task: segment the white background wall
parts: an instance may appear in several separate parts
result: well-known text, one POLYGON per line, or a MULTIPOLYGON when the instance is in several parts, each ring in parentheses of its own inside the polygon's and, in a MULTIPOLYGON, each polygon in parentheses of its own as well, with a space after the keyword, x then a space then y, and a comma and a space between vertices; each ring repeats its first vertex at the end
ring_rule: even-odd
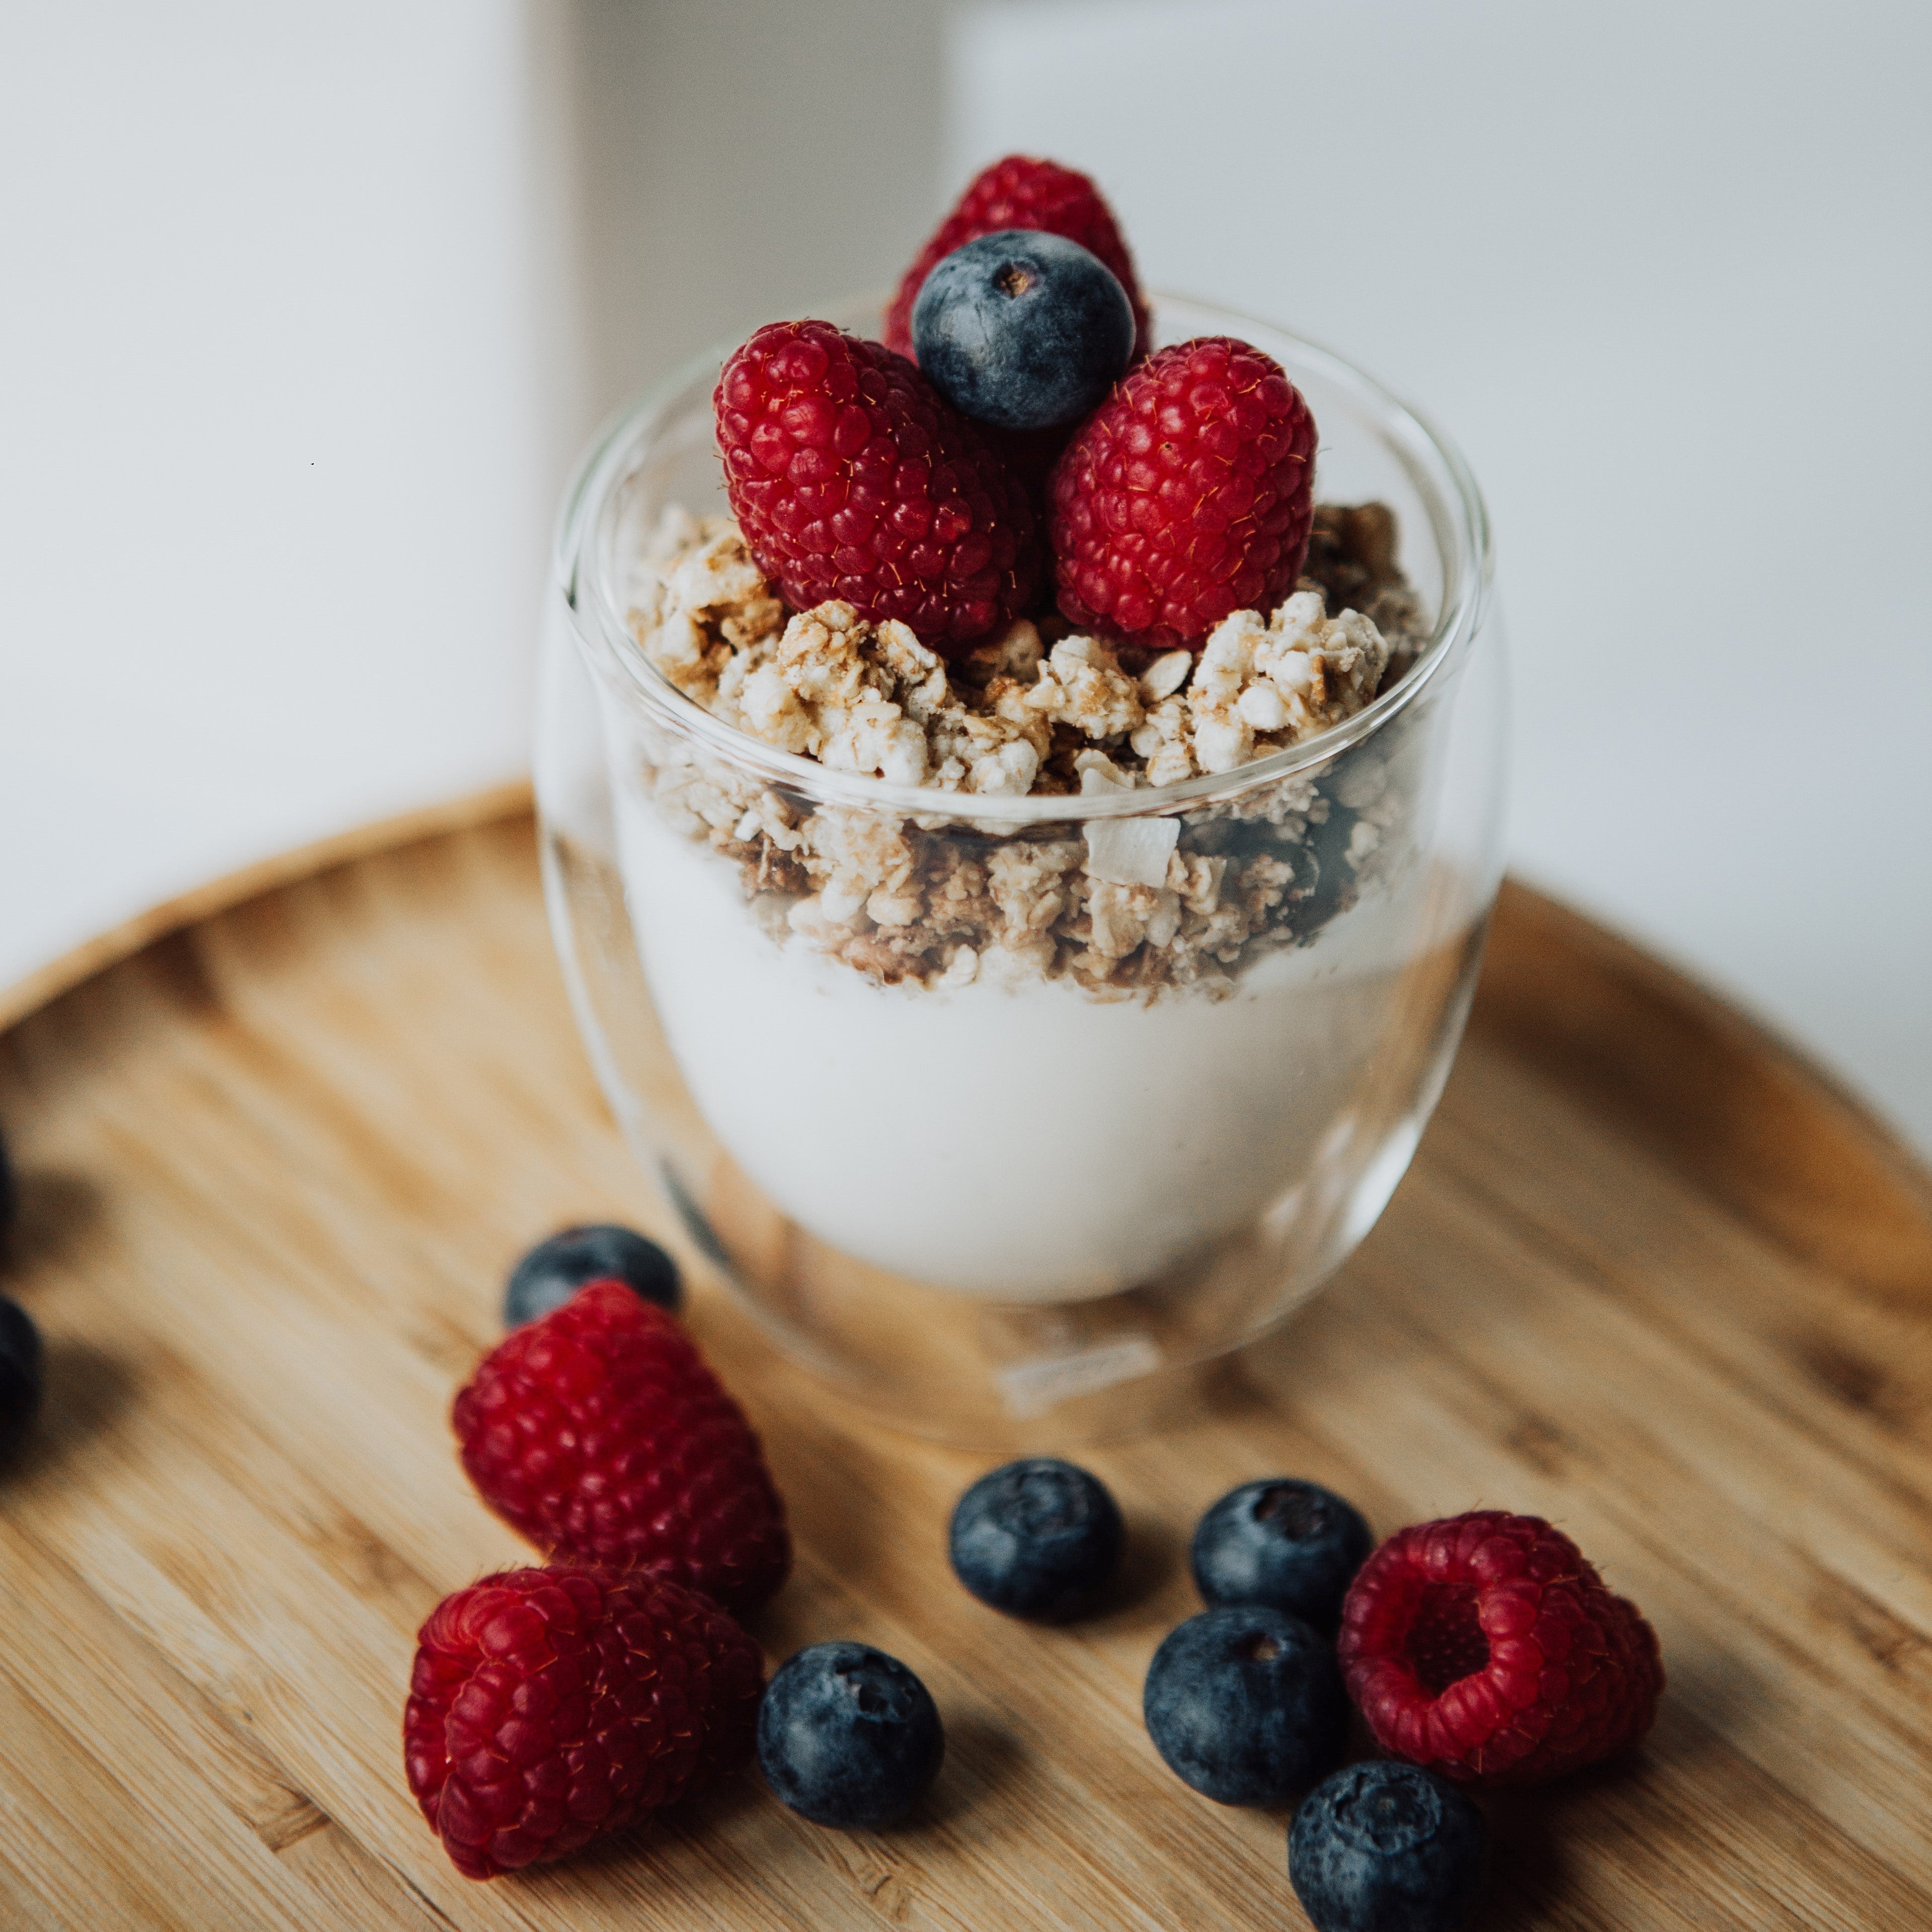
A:
POLYGON ((570 450, 620 398, 712 337, 894 274, 973 166, 1014 146, 1054 153, 1101 176, 1150 280, 1257 310, 1340 346, 1419 400, 1465 444, 1492 501, 1519 668, 1514 850, 1520 867, 1732 988, 1932 1139, 1932 650, 1922 583, 1932 516, 1930 8, 1898 0, 1712 0, 1584 10, 1519 0, 1124 0, 950 7, 929 0, 346 0, 334 8, 265 10, 235 0, 74 0, 61 9, 0 8, 0 984, 145 904, 285 845, 512 774, 524 757, 528 650, 550 509, 570 450))
POLYGON ((524 755, 520 692, 546 524, 580 415, 563 178, 554 157, 564 76, 516 0, 338 0, 329 7, 262 8, 245 0, 68 0, 61 6, 0 5, 0 984, 148 904, 292 844, 504 778, 524 755))
POLYGON ((1921 0, 1622 0, 1616 8, 1553 7, 1546 0, 1212 0, 1168 4, 1092 3, 974 8, 953 23, 949 179, 1012 148, 1046 146, 1102 178, 1149 278, 1279 320, 1353 356, 1428 410, 1463 446, 1490 499, 1516 656, 1512 860, 1520 870, 1684 961, 1822 1053, 1932 1143, 1932 10, 1921 0))

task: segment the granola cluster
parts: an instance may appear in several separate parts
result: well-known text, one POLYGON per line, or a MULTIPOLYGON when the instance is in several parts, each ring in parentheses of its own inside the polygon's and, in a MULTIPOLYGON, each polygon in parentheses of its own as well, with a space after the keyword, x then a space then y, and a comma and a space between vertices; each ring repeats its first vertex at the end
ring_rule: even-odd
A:
MULTIPOLYGON (((840 602, 788 614, 729 520, 670 514, 635 567, 630 621, 646 657, 678 690, 730 725, 782 750, 939 794, 1094 795, 1226 772, 1324 730, 1360 711, 1425 634, 1418 603, 1395 568, 1393 518, 1381 506, 1318 511, 1310 576, 1274 614, 1234 613, 1194 652, 1137 656, 1055 626, 1016 621, 994 640, 949 664, 898 622, 872 624, 840 602), (1328 616, 1331 580, 1366 604, 1328 616)), ((1357 747, 1321 779, 1291 778, 1185 815, 1107 819, 1003 836, 931 817, 806 802, 676 740, 666 740, 641 775, 660 814, 736 863, 760 920, 882 981, 959 986, 979 978, 1069 977, 1094 993, 1120 996, 1197 985, 1223 991, 1248 958, 1306 938, 1354 897, 1400 826, 1402 796, 1386 745, 1357 747)))
POLYGON ((636 575, 630 621, 646 656, 677 689, 728 723, 778 748, 906 784, 991 794, 1090 793, 1109 785, 1164 786, 1201 773, 1223 773, 1340 723, 1372 699, 1395 662, 1406 666, 1420 632, 1420 610, 1394 566, 1392 520, 1380 505, 1327 513, 1322 554, 1394 630, 1394 646, 1376 620, 1352 607, 1330 618, 1324 585, 1310 578, 1268 618, 1252 610, 1230 615, 1202 650, 1136 656, 1090 636, 1045 634, 1024 619, 950 666, 896 621, 874 625, 837 602, 789 616, 729 519, 669 514, 636 575))

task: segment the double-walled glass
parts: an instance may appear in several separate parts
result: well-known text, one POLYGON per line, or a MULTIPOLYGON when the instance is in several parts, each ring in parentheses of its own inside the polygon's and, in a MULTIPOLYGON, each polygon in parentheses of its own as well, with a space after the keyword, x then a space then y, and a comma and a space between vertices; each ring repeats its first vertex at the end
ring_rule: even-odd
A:
MULTIPOLYGON (((779 752, 729 727, 676 692, 646 660, 628 623, 627 579, 640 537, 671 504, 698 513, 723 508, 710 400, 722 357, 702 358, 620 421, 590 454, 564 506, 544 643, 537 766, 545 874, 554 933, 586 1045, 624 1130, 694 1242, 784 1347, 866 1404, 921 1431, 991 1445, 1073 1440, 1141 1420, 1190 1388, 1201 1366, 1263 1333, 1317 1288, 1373 1224, 1406 1167, 1460 1036, 1498 875, 1504 674, 1482 501, 1460 456, 1418 417, 1346 363, 1271 328, 1181 300, 1157 303, 1156 340, 1228 333, 1267 350, 1307 396, 1320 428, 1318 500, 1386 503, 1396 515, 1401 564, 1433 622, 1430 641, 1408 673, 1340 726, 1228 773, 1096 796, 990 796, 896 786, 779 752), (948 880, 992 896, 1012 916, 1000 944, 946 947, 904 970, 902 910, 948 880), (1184 976, 1164 971, 1184 925, 1199 931, 1239 896, 1271 908, 1256 938, 1184 976), (1071 905, 1088 947, 1072 970, 1027 932, 1071 905), (789 862, 799 853, 863 854, 857 896, 789 862)), ((834 317, 863 332, 870 307, 834 317)))

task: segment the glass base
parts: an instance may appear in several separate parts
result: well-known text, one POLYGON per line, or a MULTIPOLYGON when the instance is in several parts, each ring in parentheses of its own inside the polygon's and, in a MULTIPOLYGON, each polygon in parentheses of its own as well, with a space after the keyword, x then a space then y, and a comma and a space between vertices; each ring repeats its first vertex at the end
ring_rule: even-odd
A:
POLYGON ((547 822, 542 848, 547 892, 583 1032, 620 1125, 694 1248, 778 1346, 872 1417, 955 1445, 1006 1451, 1052 1449, 1137 1432, 1195 1405, 1216 1363, 1273 1329, 1317 1292, 1378 1217, 1408 1165, 1460 1036, 1480 959, 1481 929, 1409 962, 1398 998, 1403 1010, 1429 1016, 1434 1036, 1414 1057, 1436 1070, 1421 1090, 1407 1085, 1399 1118, 1379 1106, 1372 1078, 1330 1135, 1304 1184, 1254 1219, 1134 1286, 1075 1299, 1018 1303, 963 1293, 871 1266, 820 1240, 776 1206, 712 1135, 676 1070, 639 962, 619 867, 606 848, 547 822), (631 1084, 637 1070, 656 1071, 646 1092, 631 1084))

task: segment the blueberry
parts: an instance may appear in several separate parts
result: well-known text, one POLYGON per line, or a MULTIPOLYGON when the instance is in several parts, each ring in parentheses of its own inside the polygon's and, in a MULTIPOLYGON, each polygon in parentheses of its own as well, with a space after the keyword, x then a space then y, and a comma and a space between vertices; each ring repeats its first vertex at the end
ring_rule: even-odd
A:
POLYGON ((1090 1606, 1113 1573, 1124 1537, 1121 1514, 1108 1490, 1090 1473, 1058 1459, 1034 1458, 1009 1463, 980 1478, 964 1492, 953 1511, 949 1532, 950 1560, 961 1583, 980 1600, 1010 1615, 1047 1622, 1064 1621, 1090 1606))
POLYGON ((928 274, 914 307, 910 327, 920 370, 949 400, 969 417, 1007 430, 1036 430, 1071 423, 1090 412, 1126 368, 1136 329, 1130 300, 1119 281, 1095 256, 1071 240, 1043 232, 1012 229, 981 236, 944 256, 928 274))
POLYGON ((757 1749, 760 1766, 774 1794, 787 1806, 817 1823, 844 1828, 878 1828, 902 1822, 929 1788, 940 1768, 944 1750, 944 1728, 934 1702, 918 1677, 897 1659, 862 1642, 835 1640, 799 1651, 778 1669, 766 1689, 758 1718, 757 1749))
POLYGON ((616 1225, 598 1224, 566 1228, 534 1246, 518 1262, 508 1281, 502 1306, 506 1328, 514 1329, 553 1311, 590 1280, 616 1277, 632 1288, 641 1298, 676 1312, 682 1301, 682 1287, 676 1264, 661 1247, 633 1230, 616 1225))
POLYGON ((1305 1622, 1277 1609, 1249 1606, 1208 1610, 1179 1625, 1162 1643, 1149 1669, 1144 1689, 1144 1714, 1150 1736, 1169 1767, 1192 1788, 1223 1804, 1278 1805, 1298 1796, 1341 1762, 1346 1742, 1349 1706, 1330 1644, 1305 1622))
POLYGON ((1456 1932, 1468 1923, 1482 1884, 1487 1838, 1482 1814, 1466 1793, 1418 1766, 1379 1760, 1352 1765, 1328 1778, 1298 1810, 1289 1833, 1288 1868, 1292 1886, 1317 1932, 1456 1932))
POLYGON ((42 1348, 37 1328, 27 1313, 12 1300, 0 1296, 0 1456, 10 1453, 26 1436, 40 1408, 43 1387, 42 1348))
POLYGON ((1344 1499, 1313 1483, 1286 1478, 1251 1481, 1227 1493, 1204 1514, 1196 1530, 1190 1556, 1196 1587, 1208 1606, 1264 1604, 1287 1611, 1330 1634, 1339 1627, 1342 1597, 1372 1546, 1372 1534, 1362 1515, 1344 1499))

